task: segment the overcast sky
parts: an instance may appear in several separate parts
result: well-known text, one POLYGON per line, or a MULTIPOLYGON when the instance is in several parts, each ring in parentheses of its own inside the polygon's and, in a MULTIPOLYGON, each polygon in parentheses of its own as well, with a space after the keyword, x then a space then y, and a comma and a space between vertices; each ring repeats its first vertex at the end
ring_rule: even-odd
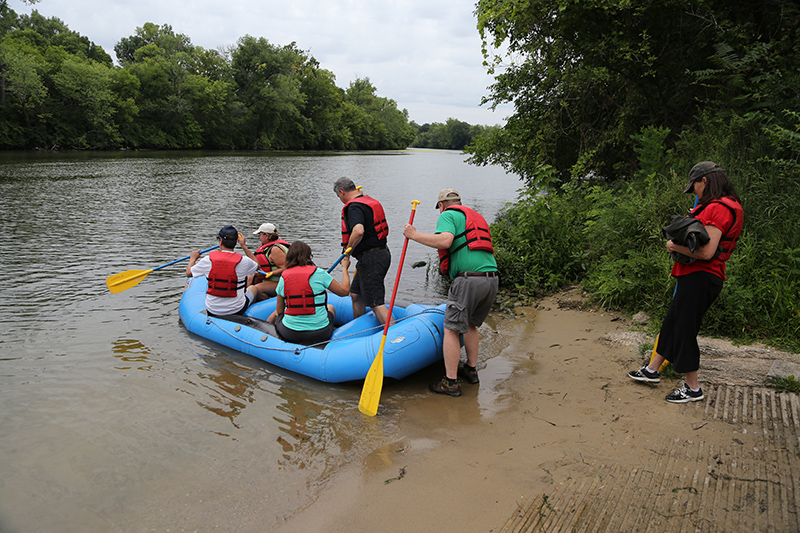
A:
POLYGON ((193 44, 210 50, 234 44, 244 35, 263 37, 273 44, 280 46, 295 42, 300 49, 309 51, 324 68, 333 72, 338 86, 346 89, 354 78, 368 77, 377 89, 377 95, 395 100, 399 109, 407 109, 411 120, 419 124, 441 122, 454 118, 473 124, 502 124, 512 110, 507 106, 494 112, 479 104, 493 80, 482 65, 481 44, 474 15, 474 0, 78 0, 43 0, 30 7, 17 0, 10 0, 9 4, 19 15, 35 9, 45 17, 58 17, 69 27, 102 47, 116 60, 113 47, 121 38, 130 36, 147 22, 171 25, 174 32, 187 35, 193 44))

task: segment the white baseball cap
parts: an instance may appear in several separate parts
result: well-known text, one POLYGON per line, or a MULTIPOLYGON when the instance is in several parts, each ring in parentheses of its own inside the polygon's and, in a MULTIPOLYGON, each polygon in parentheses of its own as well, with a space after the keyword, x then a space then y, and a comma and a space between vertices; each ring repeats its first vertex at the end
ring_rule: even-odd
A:
POLYGON ((276 232, 277 230, 276 226, 270 223, 264 223, 252 234, 257 235, 261 233, 272 234, 276 232))

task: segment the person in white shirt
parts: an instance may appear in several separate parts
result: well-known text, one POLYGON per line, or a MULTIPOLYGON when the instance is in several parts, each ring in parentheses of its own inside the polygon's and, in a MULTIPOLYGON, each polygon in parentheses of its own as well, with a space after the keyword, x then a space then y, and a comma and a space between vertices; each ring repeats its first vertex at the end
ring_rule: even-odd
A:
POLYGON ((211 251, 207 256, 201 258, 199 250, 192 251, 186 270, 187 277, 207 276, 209 286, 206 296, 206 309, 209 315, 216 316, 222 316, 240 314, 254 301, 257 291, 254 286, 246 288, 247 276, 254 274, 258 269, 258 263, 234 251, 237 241, 246 250, 246 245, 244 237, 238 233, 235 227, 229 225, 222 228, 218 234, 220 250, 211 251))

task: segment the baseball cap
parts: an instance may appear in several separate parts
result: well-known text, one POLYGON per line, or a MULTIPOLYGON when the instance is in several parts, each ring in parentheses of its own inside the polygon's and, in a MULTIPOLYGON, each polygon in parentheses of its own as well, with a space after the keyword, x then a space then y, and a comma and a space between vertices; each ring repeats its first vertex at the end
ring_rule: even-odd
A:
POLYGON ((217 236, 221 239, 238 239, 238 232, 235 227, 231 225, 227 225, 220 230, 217 236))
POLYGON ((270 223, 262 223, 256 231, 253 232, 254 235, 257 235, 261 233, 270 234, 277 232, 277 227, 270 223))
POLYGON ((711 173, 719 171, 725 172, 723 168, 717 164, 711 161, 706 161, 696 164, 691 170, 689 176, 690 181, 683 193, 688 193, 692 192, 694 182, 711 173))
POLYGON ((456 200, 460 201, 461 199, 458 191, 452 188, 445 188, 440 191, 436 204, 436 208, 438 208, 438 203, 449 200, 456 200))

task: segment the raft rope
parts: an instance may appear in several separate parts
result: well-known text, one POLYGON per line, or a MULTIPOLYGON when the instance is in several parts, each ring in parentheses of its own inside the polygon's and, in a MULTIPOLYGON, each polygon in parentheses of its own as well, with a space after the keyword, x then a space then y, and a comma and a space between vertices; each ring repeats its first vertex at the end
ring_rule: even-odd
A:
MULTIPOLYGON (((330 339, 330 340, 305 346, 299 346, 295 348, 284 348, 270 347, 269 350, 284 352, 290 352, 298 354, 307 349, 315 347, 319 345, 328 344, 364 334, 374 330, 376 331, 384 328, 383 324, 370 328, 339 337, 330 339)), ((243 343, 256 348, 262 348, 263 344, 255 344, 244 340, 233 333, 220 326, 217 322, 210 318, 206 321, 219 329, 219 330, 243 343)), ((405 320, 427 313, 433 313, 444 314, 444 311, 437 308, 426 309, 417 313, 395 320, 396 324, 405 320)), ((274 336, 266 334, 263 335, 274 337, 274 336)), ((279 337, 275 337, 279 340, 279 337)))

